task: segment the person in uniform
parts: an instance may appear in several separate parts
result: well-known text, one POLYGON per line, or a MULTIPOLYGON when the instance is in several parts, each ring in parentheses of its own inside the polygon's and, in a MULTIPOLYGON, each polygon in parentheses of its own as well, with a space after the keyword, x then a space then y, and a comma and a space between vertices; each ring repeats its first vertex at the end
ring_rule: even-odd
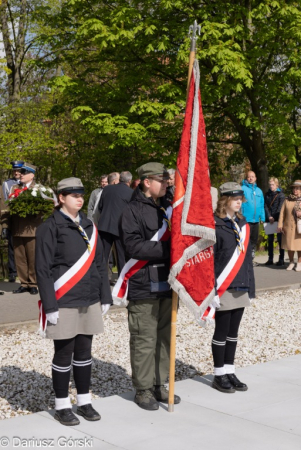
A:
MULTIPOLYGON (((35 269, 35 238, 37 227, 42 223, 42 219, 40 215, 29 215, 25 217, 20 217, 16 215, 12 215, 10 218, 10 227, 13 240, 13 245, 16 265, 18 277, 21 283, 20 287, 12 292, 18 294, 28 292, 33 295, 38 293, 35 269)), ((36 171, 36 166, 25 162, 20 170, 21 172, 21 188, 33 188, 35 184, 34 178, 36 171)), ((20 184, 17 184, 12 186, 10 193, 12 194, 15 190, 20 188, 20 184)))
MULTIPOLYGON (((121 241, 125 252, 126 260, 133 259, 147 261, 146 265, 137 272, 129 279, 128 290, 128 319, 130 335, 130 354, 133 384, 136 389, 135 401, 139 407, 148 410, 157 410, 159 406, 158 402, 168 403, 168 391, 164 385, 169 374, 171 318, 171 290, 167 281, 169 273, 170 261, 170 241, 151 241, 153 237, 168 219, 166 211, 170 204, 165 197, 169 175, 163 164, 154 162, 145 164, 137 170, 141 183, 135 190, 131 201, 122 213, 119 228, 121 241)), ((180 397, 175 395, 174 400, 175 405, 180 402, 180 397)))
POLYGON ((255 298, 255 285, 252 258, 252 245, 249 238, 250 234, 249 224, 240 212, 244 198, 244 194, 240 184, 233 182, 228 182, 220 186, 220 196, 215 213, 216 241, 214 248, 214 260, 216 284, 220 305, 215 314, 215 330, 212 341, 212 349, 214 365, 214 378, 212 387, 222 392, 229 393, 235 393, 235 391, 247 391, 247 385, 241 382, 235 374, 235 367, 234 363, 238 337, 238 330, 244 312, 244 308, 250 305, 250 299, 255 298))
MULTIPOLYGON (((23 161, 11 161, 12 169, 12 177, 6 180, 3 184, 3 189, 4 201, 8 200, 10 192, 12 186, 21 183, 21 169, 24 163, 23 161)), ((2 238, 8 240, 8 268, 9 282, 15 282, 17 274, 16 266, 15 264, 13 244, 11 232, 9 228, 3 228, 2 238)))
POLYGON ((42 304, 47 320, 46 337, 54 340, 54 355, 52 365, 52 376, 55 395, 55 406, 56 412, 54 418, 64 425, 70 426, 79 424, 79 420, 72 412, 70 399, 68 394, 71 366, 77 391, 77 413, 90 421, 100 420, 100 414, 92 407, 90 389, 92 360, 91 353, 92 339, 94 334, 103 333, 103 321, 102 316, 109 310, 112 300, 103 248, 95 226, 85 215, 81 210, 84 203, 84 188, 80 179, 71 177, 60 181, 57 187, 59 204, 52 215, 38 228, 36 236, 36 271, 42 304))

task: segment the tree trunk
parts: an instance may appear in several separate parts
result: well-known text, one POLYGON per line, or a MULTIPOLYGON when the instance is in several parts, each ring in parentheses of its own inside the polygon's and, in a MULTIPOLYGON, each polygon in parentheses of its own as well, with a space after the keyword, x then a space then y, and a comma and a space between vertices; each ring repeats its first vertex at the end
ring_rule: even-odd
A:
POLYGON ((267 163, 264 146, 262 139, 261 132, 255 131, 254 129, 253 133, 252 146, 248 148, 244 148, 251 163, 252 170, 255 172, 257 179, 257 185, 262 189, 263 193, 267 192, 269 188, 269 177, 267 163))
POLYGON ((27 26, 27 13, 26 9, 27 5, 27 0, 21 0, 17 27, 15 26, 15 22, 10 8, 10 4, 8 0, 3 0, 0 3, 0 30, 2 34, 7 67, 8 71, 8 87, 9 103, 13 103, 19 101, 22 85, 22 66, 26 52, 25 38, 27 26), (19 30, 16 32, 16 27, 19 30))

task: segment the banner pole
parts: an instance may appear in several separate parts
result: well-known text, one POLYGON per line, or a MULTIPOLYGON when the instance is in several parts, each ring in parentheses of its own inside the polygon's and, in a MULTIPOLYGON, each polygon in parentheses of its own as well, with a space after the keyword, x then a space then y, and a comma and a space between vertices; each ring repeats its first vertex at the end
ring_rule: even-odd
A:
POLYGON ((197 21, 195 20, 193 26, 192 24, 189 28, 189 32, 191 36, 191 42, 189 60, 188 76, 187 87, 187 91, 186 104, 187 102, 190 82, 193 68, 194 60, 195 62, 196 48, 196 42, 198 38, 197 33, 200 35, 200 31, 201 29, 200 25, 197 25, 197 21))
MULTIPOLYGON (((177 293, 173 290, 172 295, 171 327, 170 352, 169 384, 168 411, 169 412, 174 412, 174 398, 175 376, 176 345, 176 329, 177 319, 178 301, 178 297, 177 293)), ((197 31, 200 35, 200 25, 197 25, 197 21, 195 20, 194 24, 189 27, 189 32, 191 36, 191 45, 189 58, 188 79, 187 88, 187 92, 186 105, 188 96, 190 81, 192 73, 194 61, 195 59, 196 49, 197 31)))
POLYGON ((170 353, 170 358, 169 381, 169 389, 168 408, 168 412, 174 412, 174 396, 175 374, 175 370, 176 348, 176 327, 177 319, 178 299, 178 295, 174 290, 172 293, 172 300, 171 323, 171 330, 170 353))

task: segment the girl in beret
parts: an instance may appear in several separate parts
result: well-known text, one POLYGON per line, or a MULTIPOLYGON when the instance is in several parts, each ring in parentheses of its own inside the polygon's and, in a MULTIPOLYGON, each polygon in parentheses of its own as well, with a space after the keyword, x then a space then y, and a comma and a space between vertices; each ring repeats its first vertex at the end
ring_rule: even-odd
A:
POLYGON ((245 307, 250 305, 250 298, 255 298, 255 287, 249 226, 240 211, 244 197, 239 183, 224 183, 220 188, 221 197, 218 201, 215 213, 216 241, 214 248, 214 257, 216 284, 216 288, 219 299, 220 305, 215 314, 215 330, 212 341, 212 349, 214 365, 214 378, 212 387, 222 392, 229 393, 235 393, 235 391, 247 391, 247 385, 241 382, 235 374, 235 367, 234 363, 238 337, 238 331, 245 307))
POLYGON ((55 419, 68 426, 79 424, 79 420, 72 412, 70 399, 68 394, 71 366, 73 366, 73 375, 77 392, 77 414, 90 421, 100 420, 100 416, 91 405, 91 396, 89 392, 92 362, 91 351, 93 335, 103 332, 103 322, 102 317, 108 310, 112 301, 111 292, 108 280, 107 266, 105 262, 103 248, 94 225, 81 210, 84 203, 84 188, 80 179, 76 178, 69 178, 60 181, 57 188, 59 204, 51 216, 38 228, 36 238, 36 270, 42 305, 47 319, 46 337, 54 340, 54 357, 52 363, 52 372, 53 386, 55 393, 55 419))

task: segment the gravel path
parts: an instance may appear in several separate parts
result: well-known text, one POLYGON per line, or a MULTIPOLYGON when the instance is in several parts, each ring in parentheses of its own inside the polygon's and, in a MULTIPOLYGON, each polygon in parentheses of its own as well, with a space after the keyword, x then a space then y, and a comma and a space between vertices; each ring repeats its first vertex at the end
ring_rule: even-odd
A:
MULTIPOLYGON (((53 354, 53 341, 42 339, 35 331, 21 329, 1 331, 0 338, 0 419, 23 415, 54 407, 54 396, 51 379, 51 362, 53 354)), ((241 367, 278 359, 301 353, 301 289, 295 290, 270 292, 262 295, 255 300, 250 308, 247 308, 242 321, 236 359, 236 366, 241 367)), ((94 338, 92 352, 94 359, 92 370, 92 383, 91 390, 94 398, 103 397, 121 393, 132 389, 130 376, 131 372, 129 358, 129 337, 126 311, 122 309, 104 317, 105 333, 94 338)), ((208 374, 212 372, 211 342, 213 327, 204 329, 196 325, 190 312, 183 306, 179 308, 177 331, 177 349, 176 380, 188 378, 198 373, 208 374)), ((70 384, 71 401, 75 403, 75 392, 73 380, 70 384)))

